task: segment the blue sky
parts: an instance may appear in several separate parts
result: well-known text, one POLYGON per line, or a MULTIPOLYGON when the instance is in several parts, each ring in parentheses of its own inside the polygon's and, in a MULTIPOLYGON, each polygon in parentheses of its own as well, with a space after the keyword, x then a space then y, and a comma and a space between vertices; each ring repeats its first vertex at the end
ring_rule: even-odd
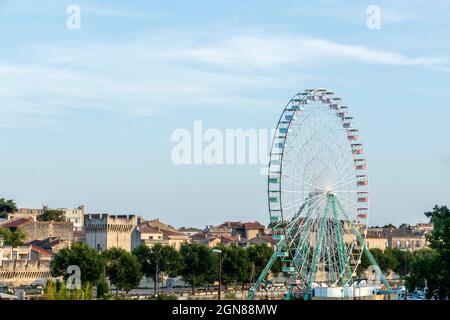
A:
POLYGON ((230 166, 175 166, 171 160, 171 133, 178 128, 192 129, 194 120, 202 120, 205 128, 273 128, 283 107, 294 93, 306 88, 325 87, 333 90, 347 102, 364 139, 370 168, 371 190, 371 224, 425 221, 423 213, 437 204, 450 204, 450 1, 217 1, 0 1, 0 184, 0 196, 14 199, 21 207, 38 207, 44 202, 55 207, 68 207, 85 204, 90 212, 133 213, 150 218, 159 217, 177 226, 188 225, 202 226, 232 219, 268 221, 265 177, 260 175, 258 165, 230 166), (68 30, 66 7, 72 3, 81 8, 81 30, 68 30), (381 8, 381 30, 367 29, 367 7, 374 4, 381 8))

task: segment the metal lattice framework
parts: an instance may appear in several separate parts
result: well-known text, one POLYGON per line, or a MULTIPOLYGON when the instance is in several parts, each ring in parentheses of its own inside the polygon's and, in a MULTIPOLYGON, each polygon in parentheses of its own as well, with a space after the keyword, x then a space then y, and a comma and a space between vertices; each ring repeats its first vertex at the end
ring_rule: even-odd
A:
POLYGON ((342 99, 327 89, 311 89, 299 93, 292 98, 284 109, 278 122, 272 144, 268 176, 268 199, 273 239, 277 241, 276 251, 250 293, 251 299, 277 258, 281 258, 283 271, 289 276, 289 288, 310 289, 314 284, 332 286, 350 286, 364 251, 368 254, 371 262, 376 263, 365 246, 365 242, 369 213, 369 183, 364 148, 360 140, 359 130, 355 126, 342 99))

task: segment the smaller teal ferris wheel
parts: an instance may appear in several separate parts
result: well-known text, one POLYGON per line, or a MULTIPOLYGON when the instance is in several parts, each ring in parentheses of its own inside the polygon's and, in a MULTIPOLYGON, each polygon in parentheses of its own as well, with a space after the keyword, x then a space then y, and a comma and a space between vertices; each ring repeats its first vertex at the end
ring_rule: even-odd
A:
MULTIPOLYGON (((321 88, 305 90, 295 95, 285 107, 278 122, 272 144, 268 176, 268 200, 272 237, 277 242, 275 253, 249 293, 249 299, 253 298, 260 285, 264 280, 276 259, 281 259, 282 270, 288 279, 289 296, 295 290, 307 292, 314 286, 346 287, 352 285, 363 253, 367 254, 372 264, 377 265, 365 244, 369 214, 369 179, 363 145, 360 138, 360 133, 342 100, 331 91, 321 88)), ((383 277, 385 285, 390 286, 383 277)))

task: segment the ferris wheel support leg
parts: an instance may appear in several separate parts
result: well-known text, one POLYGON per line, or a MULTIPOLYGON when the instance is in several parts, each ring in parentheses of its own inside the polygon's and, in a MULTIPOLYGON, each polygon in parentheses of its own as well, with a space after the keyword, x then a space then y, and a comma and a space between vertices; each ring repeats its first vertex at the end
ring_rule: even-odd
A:
POLYGON ((293 286, 289 286, 288 291, 286 295, 285 300, 291 300, 292 298, 292 296, 293 286))
POLYGON ((367 256, 371 264, 372 265, 377 267, 380 277, 380 279, 386 287, 387 290, 391 290, 391 287, 389 283, 381 270, 378 265, 375 259, 369 249, 364 245, 364 252, 367 256))
MULTIPOLYGON (((380 274, 380 279, 386 287, 387 291, 392 289, 389 283, 381 270, 378 265, 378 264, 368 248, 367 248, 365 240, 361 234, 357 229, 355 225, 351 222, 351 220, 347 217, 354 234, 356 235, 357 239, 362 247, 363 248, 363 252, 367 255, 368 258, 370 263, 378 268, 379 276, 380 274)), ((343 211, 342 207, 341 208, 343 211)))
POLYGON ((248 300, 253 300, 255 294, 259 287, 266 277, 268 273, 272 267, 278 256, 278 251, 274 251, 273 255, 271 257, 266 265, 264 269, 253 286, 249 291, 248 296, 248 300))

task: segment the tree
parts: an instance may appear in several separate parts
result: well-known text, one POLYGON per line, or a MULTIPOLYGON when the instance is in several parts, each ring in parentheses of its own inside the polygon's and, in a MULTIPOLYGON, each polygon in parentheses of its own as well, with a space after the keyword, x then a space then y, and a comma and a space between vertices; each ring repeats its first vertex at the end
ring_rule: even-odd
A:
POLYGON ((7 218, 7 217, 9 213, 13 213, 17 211, 17 208, 15 202, 12 200, 7 200, 3 198, 0 198, 0 218, 7 218))
POLYGON ((374 248, 373 250, 381 253, 379 260, 379 261, 375 258, 378 262, 381 270, 384 272, 389 273, 389 272, 397 270, 398 265, 399 263, 395 253, 396 250, 388 248, 383 251, 374 248))
POLYGON ((109 292, 109 288, 108 283, 105 277, 103 277, 98 281, 97 286, 97 298, 104 298, 108 296, 109 292))
POLYGON ((57 280, 56 285, 56 292, 55 299, 58 300, 66 300, 67 298, 67 288, 64 281, 61 281, 57 280))
POLYGON ((415 258, 410 267, 410 273, 406 277, 406 286, 408 291, 412 292, 417 289, 424 289, 428 287, 427 297, 432 299, 435 289, 435 285, 440 282, 439 277, 439 264, 437 263, 438 259, 438 254, 436 250, 430 249, 421 249, 415 253, 415 258))
POLYGON ((40 221, 53 221, 60 222, 65 221, 65 219, 64 212, 61 210, 52 210, 46 209, 43 213, 37 216, 37 220, 40 221))
POLYGON ((394 271, 402 277, 404 278, 410 271, 416 257, 412 252, 406 250, 392 249, 386 249, 389 250, 393 254, 397 262, 396 267, 392 270, 394 271))
POLYGON ((393 224, 389 223, 389 224, 384 226, 383 228, 386 229, 395 229, 396 228, 393 224))
POLYGON ((246 250, 237 246, 235 243, 230 246, 226 247, 221 245, 216 248, 222 250, 222 281, 225 285, 241 283, 243 287, 247 281, 248 282, 251 269, 251 264, 249 260, 248 254, 246 250))
POLYGON ((69 275, 67 272, 67 268, 72 265, 76 265, 80 268, 82 285, 88 283, 95 286, 104 273, 104 263, 100 256, 95 250, 80 242, 75 242, 68 248, 64 248, 55 254, 51 262, 51 272, 52 276, 57 277, 62 276, 66 281, 69 275))
POLYGON ((190 284, 192 289, 192 293, 195 294, 195 287, 201 285, 208 283, 213 283, 217 277, 217 266, 218 260, 212 252, 211 249, 206 246, 195 243, 183 243, 180 248, 180 253, 183 264, 180 273, 184 281, 190 284))
POLYGON ((180 231, 200 231, 200 229, 195 227, 186 227, 184 226, 178 229, 180 231))
MULTIPOLYGON (((394 271, 398 263, 396 258, 394 254, 391 249, 387 249, 383 251, 377 248, 373 248, 369 250, 377 263, 380 269, 384 273, 389 273, 390 271, 394 271)), ((362 275, 371 265, 366 253, 362 253, 361 262, 358 267, 357 274, 362 275)))
POLYGON ((22 230, 18 229, 12 231, 8 229, 0 227, 0 236, 2 236, 6 245, 7 245, 15 247, 22 245, 26 237, 25 233, 22 230))
POLYGON ((49 280, 46 282, 46 286, 44 292, 45 295, 47 300, 55 300, 57 296, 57 290, 55 282, 53 280, 49 280))
MULTIPOLYGON (((260 275, 273 254, 274 250, 267 245, 263 243, 257 245, 253 245, 248 248, 247 249, 249 260, 251 264, 250 282, 253 283, 259 275, 260 275)), ((277 259, 270 270, 275 274, 281 273, 281 260, 277 259)))
POLYGON ((427 239, 430 243, 430 247, 439 251, 443 253, 450 251, 450 209, 446 206, 438 207, 440 206, 435 206, 432 212, 425 212, 425 216, 429 218, 431 223, 433 224, 433 230, 432 234, 427 236, 427 239))
POLYGON ((153 279, 154 283, 154 293, 157 294, 157 283, 160 279, 160 275, 165 274, 171 277, 176 276, 181 267, 182 262, 180 254, 171 246, 164 246, 160 244, 155 244, 154 246, 150 247, 142 245, 133 250, 133 255, 135 255, 142 266, 141 271, 147 277, 153 279))
POLYGON ((446 206, 435 206, 432 211, 424 213, 429 218, 431 223, 433 223, 433 232, 426 237, 430 244, 431 251, 426 251, 422 252, 416 256, 416 261, 413 263, 411 272, 407 280, 407 285, 412 291, 416 288, 427 289, 427 297, 444 300, 450 298, 450 209, 446 206))
POLYGON ((132 289, 138 286, 142 278, 141 265, 136 257, 123 249, 119 248, 112 248, 101 253, 105 263, 105 272, 111 283, 115 286, 117 295, 119 289, 128 292, 132 289))

